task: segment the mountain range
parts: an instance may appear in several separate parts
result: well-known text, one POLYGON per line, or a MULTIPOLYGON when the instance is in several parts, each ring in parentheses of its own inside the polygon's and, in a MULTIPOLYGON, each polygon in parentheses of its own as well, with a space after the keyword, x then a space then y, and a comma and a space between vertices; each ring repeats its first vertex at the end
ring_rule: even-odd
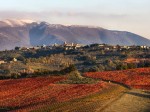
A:
POLYGON ((86 44, 99 43, 104 43, 114 45, 118 45, 116 44, 123 45, 150 45, 150 40, 148 39, 133 33, 125 31, 120 31, 108 30, 100 27, 82 26, 73 25, 71 26, 66 26, 58 24, 50 24, 46 22, 38 22, 30 20, 3 20, 5 21, 0 21, 0 50, 10 49, 14 49, 14 47, 18 46, 22 47, 23 46, 31 46, 44 45, 42 44, 48 45, 55 44, 53 43, 61 44, 65 42, 72 43, 86 44))

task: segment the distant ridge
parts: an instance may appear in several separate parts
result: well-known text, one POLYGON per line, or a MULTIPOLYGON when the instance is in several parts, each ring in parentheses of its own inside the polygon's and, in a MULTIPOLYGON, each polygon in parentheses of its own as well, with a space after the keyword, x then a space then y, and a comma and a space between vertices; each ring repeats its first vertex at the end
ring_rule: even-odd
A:
POLYGON ((5 21, 0 21, 0 50, 11 49, 12 49, 16 46, 31 46, 44 45, 42 44, 48 45, 56 43, 61 44, 66 41, 66 42, 70 43, 74 42, 75 43, 83 44, 100 43, 104 43, 114 45, 118 45, 116 44, 123 45, 145 45, 150 46, 150 40, 136 34, 124 31, 116 31, 104 29, 105 28, 86 26, 74 25, 70 26, 66 26, 58 24, 50 24, 46 22, 37 22, 30 20, 3 20, 5 21))

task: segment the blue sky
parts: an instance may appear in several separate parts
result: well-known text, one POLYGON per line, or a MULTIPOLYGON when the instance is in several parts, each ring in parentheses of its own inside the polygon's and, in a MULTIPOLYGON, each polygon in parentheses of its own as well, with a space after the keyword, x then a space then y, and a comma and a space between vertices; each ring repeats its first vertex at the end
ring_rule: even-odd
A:
POLYGON ((33 19, 39 21, 46 21, 50 23, 57 24, 61 24, 70 25, 72 24, 83 25, 98 26, 110 29, 117 30, 124 30, 133 32, 141 35, 145 37, 150 38, 149 28, 150 24, 149 19, 150 21, 150 0, 2 0, 4 1, 0 1, 0 19, 33 19))
POLYGON ((2 0, 4 1, 0 1, 0 10, 12 10, 29 11, 35 11, 35 12, 48 10, 63 9, 74 9, 79 10, 81 9, 85 11, 94 11, 99 12, 99 9, 103 9, 106 12, 110 12, 108 11, 115 12, 120 12, 126 13, 126 11, 137 12, 141 12, 146 11, 147 13, 147 9, 150 9, 149 7, 150 3, 150 0, 2 0))

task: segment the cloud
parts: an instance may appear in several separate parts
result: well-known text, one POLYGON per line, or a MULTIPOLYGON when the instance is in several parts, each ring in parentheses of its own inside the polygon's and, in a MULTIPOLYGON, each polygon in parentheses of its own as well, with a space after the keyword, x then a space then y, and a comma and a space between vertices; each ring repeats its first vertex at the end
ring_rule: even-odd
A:
POLYGON ((11 11, 0 11, 0 19, 12 18, 19 19, 25 18, 40 19, 46 17, 46 18, 49 17, 75 17, 88 18, 86 17, 91 18, 102 18, 100 17, 107 18, 124 18, 128 16, 129 15, 115 14, 106 14, 91 12, 78 12, 72 11, 68 12, 60 11, 51 11, 35 12, 27 12, 11 11))
POLYGON ((29 18, 35 18, 39 16, 39 14, 37 13, 26 12, 12 11, 0 11, 0 19, 16 19, 29 18))

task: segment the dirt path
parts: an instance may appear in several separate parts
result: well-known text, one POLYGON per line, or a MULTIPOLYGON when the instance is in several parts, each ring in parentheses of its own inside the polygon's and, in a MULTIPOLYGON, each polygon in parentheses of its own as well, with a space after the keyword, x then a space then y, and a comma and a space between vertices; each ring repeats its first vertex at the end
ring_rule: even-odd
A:
POLYGON ((134 89, 131 90, 123 94, 121 97, 105 106, 106 107, 99 110, 96 111, 99 112, 150 112, 150 91, 145 91, 134 89))

